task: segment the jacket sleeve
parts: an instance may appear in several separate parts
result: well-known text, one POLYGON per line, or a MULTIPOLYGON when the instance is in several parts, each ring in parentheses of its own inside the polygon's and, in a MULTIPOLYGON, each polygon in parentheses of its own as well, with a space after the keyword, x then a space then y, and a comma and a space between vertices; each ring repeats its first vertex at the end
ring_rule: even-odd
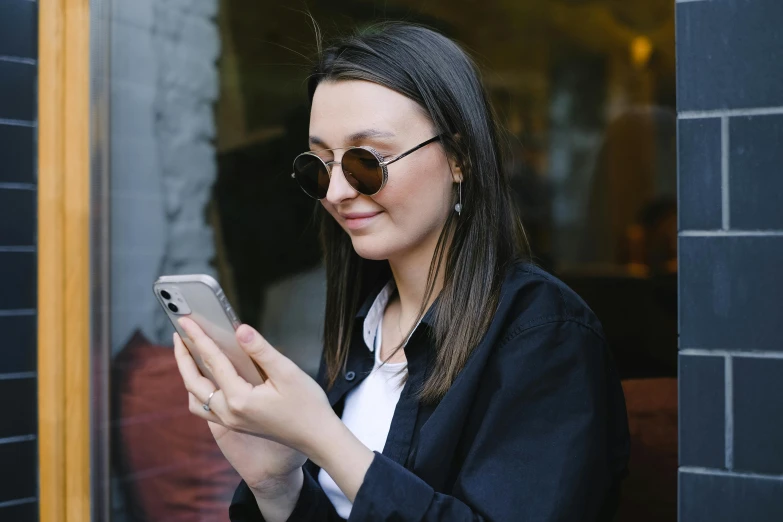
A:
MULTIPOLYGON (((309 469, 308 462, 304 467, 304 480, 301 492, 293 512, 287 522, 335 522, 344 520, 337 515, 332 504, 318 483, 317 479, 309 469)), ((229 511, 229 518, 231 522, 265 522, 254 496, 243 480, 235 491, 229 511)))
POLYGON ((488 360, 470 415, 479 419, 464 437, 470 436, 451 495, 439 493, 412 472, 377 452, 357 495, 349 521, 446 521, 455 522, 482 521, 505 522, 582 522, 608 519, 613 509, 607 507, 614 495, 614 480, 624 466, 622 455, 615 458, 609 434, 613 424, 622 427, 625 411, 622 405, 622 420, 615 419, 610 399, 619 387, 602 336, 580 323, 563 320, 529 327, 518 327, 488 360))

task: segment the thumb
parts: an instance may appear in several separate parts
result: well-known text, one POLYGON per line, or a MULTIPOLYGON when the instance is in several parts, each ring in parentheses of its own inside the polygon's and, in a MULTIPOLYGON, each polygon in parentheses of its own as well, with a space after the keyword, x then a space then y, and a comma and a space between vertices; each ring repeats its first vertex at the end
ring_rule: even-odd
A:
POLYGON ((236 333, 237 339, 241 347, 259 366, 268 376, 273 376, 281 371, 289 360, 279 352, 269 343, 254 329, 248 325, 244 324, 237 329, 236 333))

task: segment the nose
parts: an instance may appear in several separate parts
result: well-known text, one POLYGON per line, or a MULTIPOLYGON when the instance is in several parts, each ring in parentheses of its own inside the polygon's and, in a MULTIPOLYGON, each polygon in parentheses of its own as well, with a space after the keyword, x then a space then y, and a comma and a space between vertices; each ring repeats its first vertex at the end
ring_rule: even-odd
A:
POLYGON ((359 194, 347 181, 340 163, 332 163, 331 170, 330 181, 326 197, 325 199, 332 205, 338 205, 346 200, 356 198, 359 194))

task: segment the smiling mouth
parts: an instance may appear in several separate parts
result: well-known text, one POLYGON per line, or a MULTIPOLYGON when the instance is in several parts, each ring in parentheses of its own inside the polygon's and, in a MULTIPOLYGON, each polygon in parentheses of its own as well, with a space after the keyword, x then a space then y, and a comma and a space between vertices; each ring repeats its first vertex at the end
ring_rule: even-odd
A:
POLYGON ((345 222, 347 228, 351 230, 355 230, 363 227, 367 225, 374 220, 374 219, 383 212, 362 213, 350 214, 342 216, 345 222))

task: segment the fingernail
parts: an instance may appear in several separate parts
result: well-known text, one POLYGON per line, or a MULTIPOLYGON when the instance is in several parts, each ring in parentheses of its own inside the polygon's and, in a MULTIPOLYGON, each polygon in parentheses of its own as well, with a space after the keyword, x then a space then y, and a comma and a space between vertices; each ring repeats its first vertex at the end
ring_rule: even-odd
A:
POLYGON ((238 330, 238 334, 240 341, 245 342, 243 343, 248 343, 252 341, 254 336, 254 330, 250 327, 246 325, 242 325, 238 330))

